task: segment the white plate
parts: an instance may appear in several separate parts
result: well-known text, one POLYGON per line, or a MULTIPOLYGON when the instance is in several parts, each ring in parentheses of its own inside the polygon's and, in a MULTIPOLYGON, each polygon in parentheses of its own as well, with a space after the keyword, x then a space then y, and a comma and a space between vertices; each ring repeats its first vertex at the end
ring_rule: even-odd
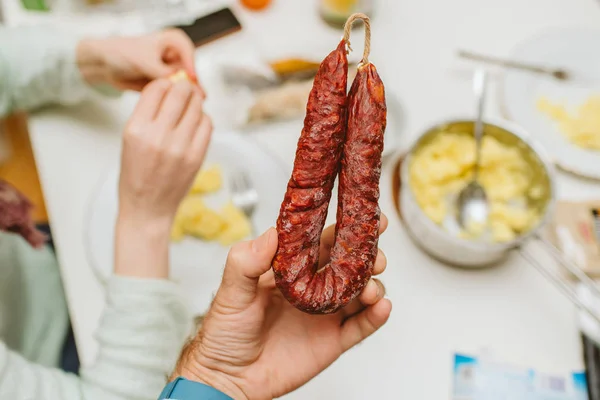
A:
MULTIPOLYGON (((215 132, 204 165, 208 166, 213 163, 219 163, 223 171, 223 187, 220 192, 206 199, 207 204, 217 208, 223 205, 230 197, 229 183, 228 179, 233 169, 245 169, 259 195, 259 203, 253 216, 254 227, 259 233, 275 225, 281 202, 286 189, 289 173, 280 161, 252 140, 238 134, 225 132, 215 132)), ((212 301, 213 292, 219 284, 228 249, 216 243, 187 238, 180 243, 172 243, 171 248, 171 277, 180 284, 188 305, 194 313, 203 313, 212 301)), ((100 281, 104 283, 113 271, 113 254, 114 226, 116 219, 118 204, 117 194, 119 167, 117 166, 108 172, 101 181, 97 191, 92 195, 86 230, 86 244, 90 263, 100 281)))
POLYGON ((581 105, 590 94, 600 94, 600 29, 564 28, 550 30, 523 42, 515 48, 510 57, 515 60, 551 67, 565 68, 573 78, 566 81, 559 81, 551 77, 512 69, 506 71, 504 82, 504 105, 507 116, 525 128, 547 148, 556 163, 562 168, 583 176, 600 179, 600 151, 588 150, 575 146, 561 133, 553 121, 537 110, 536 102, 542 95, 554 102, 564 104, 568 107, 581 105))

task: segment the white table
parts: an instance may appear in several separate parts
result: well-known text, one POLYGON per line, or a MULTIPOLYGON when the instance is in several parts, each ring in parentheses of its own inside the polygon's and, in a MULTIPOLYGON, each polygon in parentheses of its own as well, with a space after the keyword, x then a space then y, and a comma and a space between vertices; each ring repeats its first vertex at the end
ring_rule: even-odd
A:
MULTIPOLYGON (((574 307, 533 269, 516 256, 500 267, 477 272, 452 269, 430 259, 412 244, 393 211, 390 188, 391 165, 383 172, 381 206, 390 218, 390 228, 379 242, 390 260, 383 278, 394 305, 392 316, 386 326, 372 338, 349 353, 309 384, 287 397, 291 399, 443 399, 448 397, 450 387, 451 357, 454 351, 476 352, 485 348, 504 360, 549 371, 581 368, 580 342, 574 307)), ((470 70, 453 59, 457 47, 503 56, 522 39, 547 27, 576 24, 592 26, 600 24, 600 4, 593 0, 572 1, 566 0, 419 0, 381 0, 373 21, 372 61, 377 65, 387 87, 401 98, 405 117, 404 144, 423 128, 442 117, 471 113, 470 70)), ((103 307, 103 292, 88 264, 83 245, 84 217, 90 194, 101 175, 118 158, 119 132, 135 101, 135 96, 127 96, 115 102, 103 102, 67 110, 48 110, 30 119, 33 143, 50 215, 81 360, 85 365, 92 362, 97 351, 93 336, 103 307)), ((305 41, 304 52, 312 49, 323 57, 325 48, 334 48, 340 36, 340 32, 330 30, 318 21, 312 0, 278 0, 270 10, 259 14, 241 13, 246 32, 198 50, 199 64, 254 42, 283 56, 286 47, 293 49, 305 41)), ((295 122, 272 127, 252 134, 254 138, 291 160, 301 125, 295 122)), ((559 196, 565 198, 600 196, 600 187, 560 173, 559 178, 559 196)), ((488 106, 490 115, 500 115, 496 95, 488 106)), ((15 11, 4 15, 9 23, 21 23, 15 11)))

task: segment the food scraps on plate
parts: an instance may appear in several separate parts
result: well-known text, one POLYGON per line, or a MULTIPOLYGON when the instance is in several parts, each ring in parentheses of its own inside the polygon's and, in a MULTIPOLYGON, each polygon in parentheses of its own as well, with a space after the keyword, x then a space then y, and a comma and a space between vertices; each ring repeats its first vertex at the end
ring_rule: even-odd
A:
POLYGON ((245 214, 229 200, 219 211, 212 209, 205 203, 204 196, 218 192, 222 187, 222 172, 219 165, 213 165, 205 169, 200 170, 195 179, 188 195, 184 198, 179 207, 173 225, 171 235, 171 240, 177 242, 188 236, 208 241, 217 241, 224 246, 229 246, 249 236, 251 232, 251 222, 245 214))
POLYGON ((541 97, 537 103, 538 109, 558 124, 558 127, 561 132, 571 143, 582 148, 600 150, 600 94, 591 96, 573 112, 569 112, 564 105, 554 103, 545 97, 541 97))

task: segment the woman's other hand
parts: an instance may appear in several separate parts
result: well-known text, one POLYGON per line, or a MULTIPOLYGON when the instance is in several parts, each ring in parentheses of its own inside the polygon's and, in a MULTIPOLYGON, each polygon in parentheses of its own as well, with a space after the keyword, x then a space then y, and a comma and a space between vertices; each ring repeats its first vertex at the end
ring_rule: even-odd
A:
POLYGON ((212 132, 211 119, 203 113, 203 97, 188 80, 181 80, 175 83, 168 79, 159 79, 146 86, 124 132, 119 189, 119 215, 117 225, 115 272, 122 275, 164 278, 168 277, 168 249, 171 225, 179 204, 186 194, 204 159, 212 132))

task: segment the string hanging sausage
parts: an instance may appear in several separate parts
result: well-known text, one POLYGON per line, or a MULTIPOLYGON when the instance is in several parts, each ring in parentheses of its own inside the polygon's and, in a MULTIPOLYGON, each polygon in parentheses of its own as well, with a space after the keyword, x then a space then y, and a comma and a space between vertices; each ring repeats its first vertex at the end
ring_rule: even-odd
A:
POLYGON ((287 300, 297 308, 307 313, 320 314, 333 313, 346 305, 362 291, 370 278, 377 253, 380 213, 378 204, 383 138, 386 125, 386 104, 383 84, 374 65, 368 61, 370 42, 369 18, 362 14, 356 14, 347 21, 344 38, 337 48, 324 59, 315 78, 313 88, 309 97, 304 127, 299 140, 293 169, 277 222, 279 246, 272 265, 277 286, 287 300), (359 18, 364 20, 366 32, 365 52, 349 93, 346 96, 348 64, 346 53, 352 23, 359 18), (334 242, 329 263, 319 269, 320 241, 335 179, 339 175, 337 219, 334 242))

